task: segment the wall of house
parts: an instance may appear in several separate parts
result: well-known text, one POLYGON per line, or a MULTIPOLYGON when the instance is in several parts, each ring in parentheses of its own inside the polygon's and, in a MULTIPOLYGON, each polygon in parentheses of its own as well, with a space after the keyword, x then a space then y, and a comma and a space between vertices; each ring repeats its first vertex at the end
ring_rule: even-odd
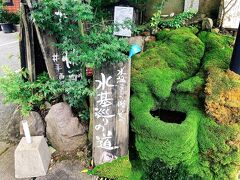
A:
POLYGON ((10 12, 18 12, 20 9, 20 0, 13 0, 13 5, 9 5, 5 8, 10 12))
MULTIPOLYGON (((206 15, 207 17, 214 18, 214 19, 218 17, 220 2, 220 0, 200 0, 199 11, 200 16, 202 14, 206 15)), ((173 12, 176 14, 183 12, 184 8, 184 4, 185 0, 177 0, 179 1, 173 0, 168 0, 165 4, 162 14, 168 14, 168 15, 173 12)), ((161 2, 161 0, 149 0, 149 2, 147 6, 147 14, 146 14, 148 18, 151 18, 153 13, 155 12, 155 8, 154 8, 157 3, 161 2)))

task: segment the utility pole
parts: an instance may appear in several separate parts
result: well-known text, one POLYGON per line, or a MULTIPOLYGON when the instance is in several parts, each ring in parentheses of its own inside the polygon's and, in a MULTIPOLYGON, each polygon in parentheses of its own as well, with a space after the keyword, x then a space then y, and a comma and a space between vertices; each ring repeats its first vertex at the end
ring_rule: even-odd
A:
POLYGON ((230 66, 230 70, 240 75, 240 23, 239 26, 236 40, 234 48, 232 57, 230 66))

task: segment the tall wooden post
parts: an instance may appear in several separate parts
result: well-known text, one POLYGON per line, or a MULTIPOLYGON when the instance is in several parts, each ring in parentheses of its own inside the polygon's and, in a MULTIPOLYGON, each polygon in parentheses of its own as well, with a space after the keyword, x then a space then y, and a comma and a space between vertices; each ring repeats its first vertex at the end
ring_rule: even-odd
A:
POLYGON ((230 70, 231 70, 240 75, 240 23, 239 25, 238 32, 234 48, 232 57, 230 66, 230 70))
MULTIPOLYGON (((130 59, 123 63, 114 64, 106 63, 99 69, 94 73, 94 82, 93 87, 96 91, 96 95, 93 102, 93 114, 94 112, 93 121, 93 158, 95 165, 104 164, 102 163, 110 162, 118 157, 120 157, 128 154, 129 130, 129 113, 130 91, 131 63, 130 59)), ((116 6, 114 14, 114 24, 123 24, 127 20, 133 20, 133 15, 134 9, 131 7, 122 7, 116 6)), ((122 27, 115 30, 114 35, 127 37, 131 37, 131 30, 127 27, 122 27)))
MULTIPOLYGON (((36 79, 35 58, 34 45, 33 28, 33 24, 31 20, 28 15, 29 13, 29 9, 27 6, 27 5, 21 3, 22 21, 22 27, 23 25, 25 36, 24 34, 25 41, 24 39, 25 44, 25 48, 26 56, 24 57, 26 61, 26 67, 27 67, 29 71, 29 75, 30 81, 35 81, 36 79)), ((20 55, 24 56, 23 54, 20 55)))
POLYGON ((102 68, 95 71, 94 76, 94 83, 93 87, 96 91, 96 96, 94 97, 93 108, 94 112, 93 121, 93 158, 95 165, 104 164, 102 163, 110 162, 118 157, 123 156, 128 154, 129 125, 129 110, 130 88, 130 74, 131 64, 130 60, 124 63, 114 64, 105 64, 102 68))

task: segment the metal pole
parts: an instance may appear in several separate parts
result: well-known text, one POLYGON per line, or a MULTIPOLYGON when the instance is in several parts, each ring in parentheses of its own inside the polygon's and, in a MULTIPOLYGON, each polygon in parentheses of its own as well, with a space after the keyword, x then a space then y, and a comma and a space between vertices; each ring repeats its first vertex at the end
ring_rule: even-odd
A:
POLYGON ((240 23, 239 26, 236 40, 234 48, 232 57, 230 66, 230 70, 240 75, 240 23))

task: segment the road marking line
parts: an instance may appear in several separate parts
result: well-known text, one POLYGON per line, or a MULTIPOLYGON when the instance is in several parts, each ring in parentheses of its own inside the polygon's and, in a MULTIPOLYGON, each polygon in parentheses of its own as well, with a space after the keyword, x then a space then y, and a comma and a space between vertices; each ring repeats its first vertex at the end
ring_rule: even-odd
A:
POLYGON ((2 44, 0 44, 0 47, 12 44, 18 43, 20 41, 13 41, 13 42, 2 44))

